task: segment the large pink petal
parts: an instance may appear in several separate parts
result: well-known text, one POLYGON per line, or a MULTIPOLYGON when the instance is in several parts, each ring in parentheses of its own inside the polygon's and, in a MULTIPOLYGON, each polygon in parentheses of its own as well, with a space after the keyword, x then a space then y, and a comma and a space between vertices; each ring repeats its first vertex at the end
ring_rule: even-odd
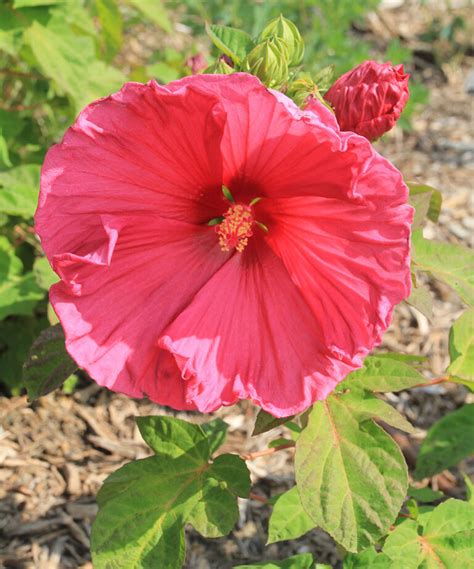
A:
POLYGON ((66 346, 72 357, 100 384, 135 397, 147 395, 154 401, 180 409, 195 408, 194 402, 186 398, 185 385, 173 357, 158 346, 158 340, 164 329, 190 302, 193 297, 206 282, 227 260, 228 256, 218 249, 215 233, 211 229, 164 218, 150 214, 145 225, 141 216, 118 217, 102 216, 104 242, 91 255, 63 254, 54 257, 53 264, 63 280, 51 288, 50 298, 66 333, 66 346))
MULTIPOLYGON (((266 240, 280 258, 320 324, 325 344, 339 350, 342 358, 353 365, 360 365, 362 359, 380 340, 389 323, 393 307, 409 295, 411 283, 409 238, 412 209, 406 205, 381 206, 385 201, 357 204, 348 201, 309 197, 296 197, 287 199, 263 200, 259 205, 267 216, 261 216, 269 229, 266 240)), ((398 180, 399 192, 405 194, 405 186, 398 180)), ((383 193, 383 178, 378 192, 383 193)))
POLYGON ((223 203, 221 191, 222 167, 220 148, 225 115, 215 96, 197 90, 190 85, 175 95, 151 81, 148 85, 128 83, 116 94, 92 103, 80 114, 73 127, 68 130, 62 142, 48 152, 42 171, 40 200, 35 218, 37 230, 48 258, 59 253, 76 253, 85 247, 90 250, 92 241, 100 239, 103 231, 100 216, 107 214, 115 215, 142 214, 145 224, 150 213, 179 220, 202 223, 221 213, 223 203))
POLYGON ((188 398, 193 400, 200 411, 209 412, 223 405, 230 405, 240 398, 250 398, 275 416, 286 416, 302 411, 315 401, 326 397, 351 368, 339 359, 339 354, 326 345, 320 325, 297 288, 291 280, 281 260, 258 238, 252 238, 244 254, 233 256, 198 293, 188 308, 182 312, 167 329, 159 344, 174 355, 186 379, 188 398))
POLYGON ((256 77, 243 73, 229 75, 203 75, 187 78, 168 84, 167 89, 176 92, 191 84, 208 93, 218 94, 227 116, 222 143, 225 185, 230 188, 234 196, 243 201, 264 196, 280 197, 300 195, 311 195, 333 197, 352 195, 353 171, 357 171, 360 163, 360 149, 353 151, 341 136, 333 114, 319 102, 312 102, 305 111, 300 111, 292 101, 285 96, 265 88, 256 77))

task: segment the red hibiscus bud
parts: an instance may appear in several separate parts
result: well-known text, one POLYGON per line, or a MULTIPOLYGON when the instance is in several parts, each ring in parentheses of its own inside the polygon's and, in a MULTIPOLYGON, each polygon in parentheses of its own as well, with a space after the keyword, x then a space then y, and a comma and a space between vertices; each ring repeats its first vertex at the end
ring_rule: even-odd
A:
POLYGON ((378 138, 393 127, 399 118, 409 96, 408 82, 409 74, 404 73, 403 65, 394 66, 389 62, 382 64, 368 60, 341 76, 332 86, 324 97, 333 106, 341 130, 355 132, 371 140, 378 138))
POLYGON ((193 75, 197 74, 208 66, 206 59, 203 54, 199 53, 197 55, 191 56, 186 60, 185 65, 190 68, 193 75))

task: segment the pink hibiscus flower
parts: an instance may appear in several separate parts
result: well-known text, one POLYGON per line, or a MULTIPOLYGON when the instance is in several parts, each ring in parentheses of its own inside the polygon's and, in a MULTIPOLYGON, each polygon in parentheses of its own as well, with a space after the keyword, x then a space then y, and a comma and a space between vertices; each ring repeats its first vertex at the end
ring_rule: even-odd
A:
POLYGON ((363 357, 378 343, 389 322, 394 305, 410 294, 409 241, 412 208, 406 204, 407 190, 398 171, 357 134, 340 132, 332 113, 315 100, 302 112, 285 95, 267 90, 255 77, 239 73, 230 75, 198 75, 166 85, 127 83, 119 93, 88 105, 60 143, 49 151, 43 167, 36 228, 49 261, 62 280, 51 288, 50 299, 64 328, 68 353, 100 384, 133 397, 148 396, 151 400, 178 409, 197 409, 206 413, 241 399, 250 399, 275 416, 289 416, 326 397, 350 371, 361 366, 363 357))

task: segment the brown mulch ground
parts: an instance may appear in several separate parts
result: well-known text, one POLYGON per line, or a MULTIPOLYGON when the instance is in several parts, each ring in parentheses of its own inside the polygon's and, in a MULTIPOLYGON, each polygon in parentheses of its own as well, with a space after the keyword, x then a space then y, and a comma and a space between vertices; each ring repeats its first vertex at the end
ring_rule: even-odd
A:
MULTIPOLYGON (((131 400, 84 381, 72 396, 58 391, 29 406, 24 396, 0 400, 0 566, 15 568, 53 569, 91 567, 88 534, 97 509, 94 498, 103 480, 125 462, 148 455, 133 420, 133 416, 168 412, 148 402, 131 400)), ((472 96, 466 93, 465 80, 473 65, 473 57, 464 56, 462 60, 432 61, 424 59, 417 64, 417 74, 431 87, 431 102, 413 122, 414 131, 408 135, 396 130, 379 143, 379 149, 404 171, 406 179, 423 181, 443 190, 444 204, 439 226, 429 224, 425 236, 472 245, 474 211, 471 191, 474 172, 474 143, 472 139, 472 96)), ((316 560, 338 566, 338 554, 332 539, 323 532, 315 530, 296 541, 265 546, 270 508, 260 502, 240 500, 240 520, 231 536, 215 540, 204 540, 192 531, 188 532, 187 569, 229 568, 238 563, 280 558, 311 550, 316 560)), ((384 338, 383 349, 427 355, 426 378, 442 376, 448 364, 447 348, 449 328, 463 310, 462 305, 446 286, 427 280, 435 302, 432 321, 404 303, 397 308, 392 325, 384 338)), ((473 399, 462 386, 440 384, 387 396, 389 401, 406 414, 418 429, 414 436, 395 435, 404 450, 408 463, 412 467, 417 447, 431 424, 446 413, 473 399)), ((244 403, 216 413, 230 425, 226 450, 241 453, 265 448, 269 441, 278 437, 278 430, 255 438, 250 437, 256 411, 251 405, 244 403)), ((266 497, 289 488, 293 480, 291 450, 250 461, 255 492, 266 497)), ((369 19, 369 30, 383 41, 386 35, 400 34, 409 46, 427 16, 402 8, 380 12, 369 19)), ((453 496, 463 497, 464 488, 457 470, 453 469, 424 482, 453 496)), ((465 472, 474 474, 474 464, 466 462, 462 465, 465 472)), ((176 414, 189 419, 190 415, 176 414)))

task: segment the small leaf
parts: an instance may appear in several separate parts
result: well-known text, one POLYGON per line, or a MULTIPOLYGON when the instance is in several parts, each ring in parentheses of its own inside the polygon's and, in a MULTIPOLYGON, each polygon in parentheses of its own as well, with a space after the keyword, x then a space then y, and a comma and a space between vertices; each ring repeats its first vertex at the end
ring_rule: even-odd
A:
POLYGON ((373 418, 379 419, 391 426, 403 431, 410 433, 416 432, 414 428, 396 409, 386 402, 370 393, 366 392, 359 392, 353 391, 344 396, 344 402, 352 411, 357 416, 360 422, 373 418))
POLYGON ((32 218, 36 208, 39 192, 40 166, 35 164, 29 164, 16 167, 6 171, 0 172, 0 212, 29 219, 32 218))
POLYGON ((406 494, 408 473, 401 451, 392 438, 370 420, 361 421, 360 416, 345 400, 345 396, 332 395, 324 402, 317 402, 310 413, 307 427, 303 430, 296 443, 295 469, 297 486, 303 506, 314 523, 329 533, 348 551, 357 552, 371 545, 385 535, 396 518, 406 494))
POLYGON ((459 409, 445 416, 434 424, 429 430, 420 448, 415 471, 415 478, 420 479, 431 476, 457 464, 462 460, 474 452, 474 403, 465 405, 459 409))
POLYGON ((271 430, 286 423, 290 421, 294 418, 294 415, 289 417, 281 418, 277 418, 263 410, 259 410, 252 435, 255 436, 271 430))
POLYGON ((442 195, 440 191, 430 186, 419 184, 412 182, 408 182, 407 185, 409 187, 410 193, 409 199, 410 203, 415 209, 415 215, 412 227, 413 231, 424 226, 426 218, 434 222, 437 222, 440 214, 442 202, 442 195))
POLYGON ((23 269, 23 265, 21 261, 15 254, 14 249, 5 236, 0 236, 0 320, 12 315, 30 315, 36 305, 44 296, 44 291, 40 289, 36 283, 35 278, 32 272, 22 274, 23 269))
POLYGON ((205 537, 215 537, 227 534, 238 519, 237 496, 247 497, 250 489, 249 472, 243 460, 235 455, 221 455, 213 462, 209 462, 210 450, 204 432, 200 426, 169 417, 143 417, 138 419, 140 430, 145 439, 159 454, 152 457, 128 463, 106 479, 97 497, 99 511, 92 529, 92 552, 95 569, 106 569, 112 566, 117 569, 178 569, 184 561, 185 552, 184 527, 188 522, 205 537))
POLYGON ((424 239, 420 231, 415 231, 412 238, 413 248, 413 252, 412 257, 416 268, 426 272, 449 285, 465 303, 471 306, 474 305, 474 253, 472 250, 462 246, 431 240, 424 239))
POLYGON ((405 300, 408 304, 412 306, 421 312, 425 316, 426 316, 430 321, 433 315, 433 299, 430 290, 427 286, 423 284, 416 285, 418 286, 413 285, 410 296, 405 300))
MULTIPOLYGON (((234 569, 251 569, 255 568, 268 569, 312 569, 314 565, 313 556, 308 553, 303 554, 299 554, 280 561, 269 561, 248 565, 249 564, 235 566, 234 569)), ((322 569, 329 566, 316 564, 316 569, 322 569)))
POLYGON ((33 272, 35 276, 36 282, 41 289, 45 290, 49 290, 51 286, 59 280, 58 276, 53 270, 49 262, 46 257, 40 257, 35 260, 33 267, 33 272))
POLYGON ((269 521, 268 538, 267 544, 274 543, 280 541, 297 539, 315 527, 314 523, 303 508, 297 488, 295 486, 277 497, 275 501, 272 513, 269 521))
POLYGON ((412 497, 419 502, 430 503, 444 498, 444 494, 439 491, 435 491, 428 487, 421 488, 417 488, 412 486, 410 486, 408 490, 408 495, 412 497))
POLYGON ((471 480, 468 475, 463 473, 463 477, 466 487, 467 502, 474 506, 474 484, 471 480))
POLYGON ((254 45, 254 43, 250 35, 241 30, 230 27, 218 25, 210 25, 206 24, 206 31, 210 39, 219 50, 231 58, 236 65, 240 65, 241 62, 254 45))
POLYGON ((390 354, 384 355, 370 356, 365 359, 363 368, 349 374, 345 380, 339 384, 338 390, 355 388, 378 392, 394 392, 408 389, 425 381, 423 376, 415 369, 411 366, 398 359, 392 359, 390 354))
POLYGON ((173 30, 171 23, 166 10, 163 4, 162 0, 127 0, 128 3, 140 11, 144 16, 163 30, 170 34, 173 30))
POLYGON ((23 372, 23 381, 28 392, 28 396, 30 400, 34 400, 42 396, 47 394, 57 388, 73 373, 78 369, 77 365, 72 359, 66 351, 64 333, 61 326, 58 324, 44 330, 36 340, 31 347, 28 358, 24 365, 23 372))
POLYGON ((451 329, 449 339, 449 350, 451 363, 447 371, 451 374, 460 378, 474 382, 474 310, 468 310, 462 314, 460 318, 455 322, 451 329))

